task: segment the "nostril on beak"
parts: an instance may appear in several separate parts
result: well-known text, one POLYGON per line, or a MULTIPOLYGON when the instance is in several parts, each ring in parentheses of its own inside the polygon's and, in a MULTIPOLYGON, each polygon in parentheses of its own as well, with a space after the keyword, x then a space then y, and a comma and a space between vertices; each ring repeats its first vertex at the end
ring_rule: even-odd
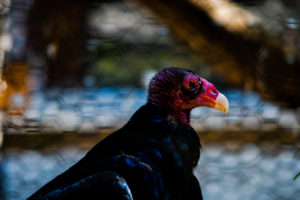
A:
POLYGON ((214 95, 216 95, 218 93, 216 88, 212 85, 210 89, 211 93, 214 95))

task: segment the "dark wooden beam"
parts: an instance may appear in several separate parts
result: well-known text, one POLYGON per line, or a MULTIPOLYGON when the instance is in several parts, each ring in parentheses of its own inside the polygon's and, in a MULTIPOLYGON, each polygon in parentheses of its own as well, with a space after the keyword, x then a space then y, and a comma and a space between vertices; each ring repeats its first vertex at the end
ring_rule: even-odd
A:
MULTIPOLYGON (((234 86, 257 91, 264 97, 288 106, 295 107, 300 106, 300 96, 298 91, 300 70, 299 62, 300 58, 299 51, 292 50, 292 61, 287 58, 289 56, 287 50, 289 46, 280 35, 276 36, 272 35, 259 24, 247 23, 249 12, 243 8, 227 0, 222 0, 229 5, 227 12, 235 12, 240 13, 235 16, 243 21, 236 21, 237 24, 243 22, 245 26, 240 26, 240 29, 234 29, 234 20, 224 20, 216 18, 213 12, 220 8, 212 4, 212 1, 208 0, 204 1, 192 0, 135 0, 143 5, 150 10, 164 23, 168 26, 175 37, 180 41, 186 44, 193 53, 198 57, 200 61, 208 64, 214 72, 221 74, 227 82, 234 86), (205 1, 208 5, 208 8, 205 7, 205 1)), ((288 28, 285 32, 289 33, 288 28)))

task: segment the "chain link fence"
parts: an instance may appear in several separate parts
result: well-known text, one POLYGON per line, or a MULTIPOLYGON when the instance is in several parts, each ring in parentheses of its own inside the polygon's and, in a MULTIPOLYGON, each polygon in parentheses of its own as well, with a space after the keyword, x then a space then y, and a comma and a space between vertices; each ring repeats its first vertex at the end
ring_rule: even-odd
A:
MULTIPOLYGON (((222 81, 216 79, 206 66, 200 64, 177 43, 172 38, 167 27, 160 23, 150 14, 138 9, 133 5, 129 6, 119 2, 102 4, 89 12, 89 28, 91 36, 87 41, 90 59, 94 61, 84 75, 80 87, 65 88, 61 87, 45 88, 46 67, 40 64, 41 57, 32 57, 31 64, 35 68, 30 68, 28 74, 29 85, 28 96, 24 96, 17 93, 12 95, 11 102, 12 106, 1 112, 4 140, 1 159, 1 199, 13 200, 24 199, 43 185, 78 161, 90 148, 104 137, 124 125, 135 111, 147 101, 147 83, 155 71, 168 66, 188 66, 213 82, 221 85, 222 81), (25 105, 22 111, 13 109, 25 105)), ((221 199, 226 200, 297 200, 300 196, 300 179, 292 180, 300 170, 300 109, 288 109, 264 100, 257 94, 224 87, 220 90, 227 96, 230 103, 230 109, 227 115, 208 108, 198 108, 193 110, 191 123, 200 136, 203 146, 200 162, 194 172, 200 181, 205 200, 221 199)), ((48 51, 54 57, 55 47, 50 45, 48 51)))

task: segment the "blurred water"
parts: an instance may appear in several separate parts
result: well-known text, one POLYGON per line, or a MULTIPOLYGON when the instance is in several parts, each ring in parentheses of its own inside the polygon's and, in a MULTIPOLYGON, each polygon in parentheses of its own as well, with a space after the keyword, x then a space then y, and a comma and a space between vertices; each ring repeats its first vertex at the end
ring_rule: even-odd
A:
MULTIPOLYGON (((23 116, 17 117, 7 115, 3 123, 3 126, 7 134, 12 133, 17 134, 35 131, 45 133, 60 133, 65 131, 72 132, 95 132, 102 128, 109 127, 118 128, 125 124, 129 117, 141 106, 146 103, 147 91, 130 87, 114 88, 106 87, 108 88, 81 89, 75 88, 66 90, 55 89, 44 91, 39 91, 31 95, 29 104, 25 111, 23 116)), ((192 124, 196 130, 200 131, 207 130, 271 131, 286 130, 300 133, 300 109, 286 109, 265 101, 259 97, 256 93, 250 92, 243 92, 235 90, 228 90, 224 92, 230 103, 230 109, 226 116, 221 112, 216 110, 204 107, 197 108, 192 111, 192 124)))
MULTIPOLYGON (((230 103, 230 109, 227 115, 215 110, 207 108, 198 108, 193 110, 191 125, 203 135, 202 140, 213 136, 216 144, 204 144, 202 155, 199 165, 195 172, 201 183, 205 200, 225 199, 236 200, 248 200, 252 199, 271 200, 295 200, 300 198, 300 178, 293 182, 293 178, 300 170, 300 156, 296 146, 299 136, 300 119, 299 110, 288 110, 264 101, 256 93, 230 90, 224 92, 230 103), (219 135, 226 132, 237 133, 235 142, 225 142, 227 134, 219 135), (279 138, 268 140, 264 137, 277 137, 280 132, 279 138), (242 140, 249 141, 249 137, 253 144, 242 142, 242 140), (292 137, 294 142, 285 144, 292 137), (207 131, 218 134, 207 135, 207 131), (253 137, 257 138, 254 142, 253 137)), ((106 127, 118 128, 124 124, 133 113, 137 109, 146 102, 147 95, 146 91, 129 87, 125 88, 109 88, 79 89, 73 89, 65 90, 55 89, 44 92, 37 92, 32 95, 29 105, 24 115, 18 118, 8 116, 3 123, 5 134, 38 133, 56 133, 73 132, 81 134, 89 132, 99 132, 106 127)), ((78 148, 78 146, 62 146, 54 150, 21 150, 3 149, 1 167, 3 177, 3 192, 7 200, 24 199, 43 185, 72 165, 84 155, 86 150, 78 148)))
POLYGON ((278 154, 270 154, 262 152, 257 146, 248 144, 242 147, 241 151, 237 153, 221 147, 219 146, 208 146, 203 149, 202 157, 199 166, 195 172, 198 178, 200 179, 205 199, 241 200, 260 199, 267 199, 271 200, 278 199, 285 199, 294 200, 299 199, 300 193, 300 180, 293 181, 293 178, 300 168, 299 155, 297 156, 292 149, 284 147, 279 150, 278 154))
MULTIPOLYGON (((245 145, 237 152, 231 151, 222 144, 217 145, 212 144, 204 146, 199 164, 195 171, 196 175, 200 181, 205 200, 214 200, 218 199, 227 200, 251 200, 255 199, 264 200, 295 200, 299 199, 300 193, 300 179, 293 180, 293 178, 300 168, 300 156, 292 148, 283 146, 279 148, 276 154, 265 153, 257 145, 245 145)), ((40 187, 65 170, 82 157, 86 151, 72 146, 47 151, 17 150, 9 150, 4 153, 1 168, 4 175, 3 183, 5 200, 17 200, 24 199, 40 187)))

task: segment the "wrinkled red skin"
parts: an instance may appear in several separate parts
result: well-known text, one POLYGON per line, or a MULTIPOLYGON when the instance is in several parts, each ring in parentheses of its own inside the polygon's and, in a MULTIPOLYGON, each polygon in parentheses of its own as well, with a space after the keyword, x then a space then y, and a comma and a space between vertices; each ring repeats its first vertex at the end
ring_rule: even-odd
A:
POLYGON ((148 102, 161 107, 169 110, 169 113, 172 113, 176 119, 185 124, 190 124, 190 113, 193 108, 200 106, 215 107, 217 98, 219 93, 215 86, 203 78, 192 72, 179 70, 177 74, 170 73, 166 70, 158 73, 152 80, 149 87, 149 91, 148 102), (193 87, 189 86, 191 81, 194 81, 195 83, 193 87), (201 88, 199 84, 202 84, 201 88))
POLYGON ((214 85, 205 79, 193 74, 188 74, 185 78, 184 82, 184 86, 189 89, 189 85, 190 81, 195 81, 196 83, 196 87, 199 87, 199 80, 198 82, 199 78, 202 84, 202 90, 200 94, 194 99, 191 99, 187 102, 181 105, 182 109, 192 109, 199 106, 215 107, 216 103, 216 100, 219 94, 219 92, 214 85))

